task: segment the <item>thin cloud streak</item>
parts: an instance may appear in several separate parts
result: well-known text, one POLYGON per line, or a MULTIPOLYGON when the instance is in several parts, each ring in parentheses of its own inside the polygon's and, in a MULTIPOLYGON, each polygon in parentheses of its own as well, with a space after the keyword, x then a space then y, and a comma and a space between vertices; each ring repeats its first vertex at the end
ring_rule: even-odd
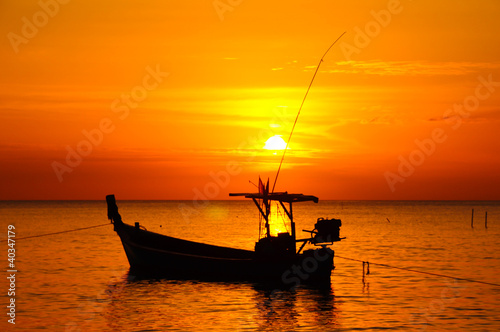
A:
MULTIPOLYGON (((405 76, 415 76, 419 75, 432 76, 442 75, 451 76, 467 75, 496 70, 500 69, 500 63, 480 62, 430 62, 422 61, 418 62, 412 61, 392 61, 370 60, 368 61, 345 61, 337 62, 324 72, 331 73, 357 74, 376 75, 405 76)), ((305 66, 307 70, 311 66, 305 66)))

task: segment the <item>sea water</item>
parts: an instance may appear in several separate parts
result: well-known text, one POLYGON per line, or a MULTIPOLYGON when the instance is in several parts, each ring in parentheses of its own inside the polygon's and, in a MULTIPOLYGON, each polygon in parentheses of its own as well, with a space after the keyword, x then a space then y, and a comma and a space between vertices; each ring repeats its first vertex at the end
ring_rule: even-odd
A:
MULTIPOLYGON (((36 237, 43 234, 54 233, 108 223, 106 205, 104 201, 60 201, 0 202, 0 255, 2 259, 0 290, 0 330, 105 331, 336 331, 391 329, 406 331, 455 331, 459 330, 496 331, 500 329, 500 202, 368 201, 325 201, 295 204, 294 209, 298 237, 309 237, 301 229, 312 230, 318 217, 338 218, 342 220, 341 236, 346 238, 333 245, 336 255, 330 287, 317 287, 300 284, 290 290, 264 284, 142 279, 129 273, 127 260, 120 241, 110 225, 72 232, 36 237), (7 308, 13 298, 15 302, 15 326, 7 308), (15 245, 7 246, 9 225, 14 233, 15 245), (15 260, 9 261, 8 249, 15 247, 15 260), (15 274, 14 295, 9 295, 13 280, 8 277, 15 274), (471 226, 472 209, 475 220, 471 226)), ((138 222, 149 230, 172 236, 206 243, 252 250, 259 235, 258 213, 251 201, 212 201, 202 205, 187 201, 117 201, 124 222, 131 224, 138 222)), ((276 211, 276 225, 272 226, 276 232, 285 230, 276 211)))

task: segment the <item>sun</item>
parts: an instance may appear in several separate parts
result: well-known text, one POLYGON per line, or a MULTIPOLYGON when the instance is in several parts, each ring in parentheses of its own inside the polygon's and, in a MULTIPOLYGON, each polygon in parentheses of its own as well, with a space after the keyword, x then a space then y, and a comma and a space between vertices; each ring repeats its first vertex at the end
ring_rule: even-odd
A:
POLYGON ((263 149, 270 150, 283 150, 287 148, 287 144, 280 135, 276 135, 271 137, 267 140, 263 149))

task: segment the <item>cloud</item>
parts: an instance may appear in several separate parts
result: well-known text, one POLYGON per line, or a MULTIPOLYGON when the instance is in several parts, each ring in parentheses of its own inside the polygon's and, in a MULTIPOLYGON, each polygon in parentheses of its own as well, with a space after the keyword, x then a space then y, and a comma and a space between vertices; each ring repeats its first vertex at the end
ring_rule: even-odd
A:
POLYGON ((360 124, 364 125, 369 124, 388 125, 389 125, 393 124, 394 120, 392 117, 385 115, 387 116, 376 116, 370 119, 362 119, 360 122, 360 124))
POLYGON ((452 119, 459 116, 461 120, 468 123, 491 123, 500 121, 500 109, 492 109, 490 110, 486 110, 482 111, 480 110, 476 111, 470 115, 470 117, 465 118, 455 113, 453 113, 447 116, 436 117, 432 117, 427 119, 427 121, 432 122, 438 122, 445 121, 449 119, 452 119))
MULTIPOLYGON (((438 62, 416 61, 391 61, 371 60, 369 61, 345 61, 337 62, 324 71, 330 73, 362 74, 392 76, 404 75, 423 76, 433 76, 437 75, 454 76, 465 75, 500 69, 500 62, 438 62)), ((304 68, 309 69, 310 65, 304 68)))

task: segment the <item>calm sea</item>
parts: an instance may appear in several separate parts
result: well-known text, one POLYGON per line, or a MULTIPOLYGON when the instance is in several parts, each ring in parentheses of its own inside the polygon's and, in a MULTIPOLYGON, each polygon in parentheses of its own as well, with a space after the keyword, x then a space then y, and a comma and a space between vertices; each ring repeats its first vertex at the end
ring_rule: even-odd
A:
MULTIPOLYGON (((25 239, 21 238, 102 224, 107 222, 106 202, 94 201, 0 202, 0 240, 6 241, 8 224, 15 226, 16 245, 15 268, 15 328, 19 330, 88 331, 336 331, 391 329, 405 331, 457 331, 461 330, 500 331, 500 287, 391 268, 379 264, 500 284, 500 202, 354 201, 322 201, 318 204, 311 203, 297 204, 294 208, 298 230, 312 229, 317 217, 336 217, 342 219, 341 233, 346 239, 334 245, 336 255, 331 287, 318 288, 301 285, 292 290, 276 290, 269 286, 249 283, 228 283, 140 279, 128 273, 128 263, 119 239, 110 225, 75 232, 25 239), (345 258, 370 261, 370 274, 363 277, 363 263, 345 258), (474 228, 471 227, 471 212, 474 208, 474 228), (485 228, 485 212, 489 222, 485 228)), ((195 208, 190 202, 168 201, 118 201, 121 216, 126 223, 140 222, 149 230, 191 240, 252 250, 258 235, 258 216, 252 202, 232 201, 217 201, 195 208), (185 218, 186 211, 191 212, 191 218, 185 218)), ((11 330, 13 325, 8 323, 9 283, 7 242, 1 242, 2 274, 0 285, 1 318, 0 330, 11 330)))

